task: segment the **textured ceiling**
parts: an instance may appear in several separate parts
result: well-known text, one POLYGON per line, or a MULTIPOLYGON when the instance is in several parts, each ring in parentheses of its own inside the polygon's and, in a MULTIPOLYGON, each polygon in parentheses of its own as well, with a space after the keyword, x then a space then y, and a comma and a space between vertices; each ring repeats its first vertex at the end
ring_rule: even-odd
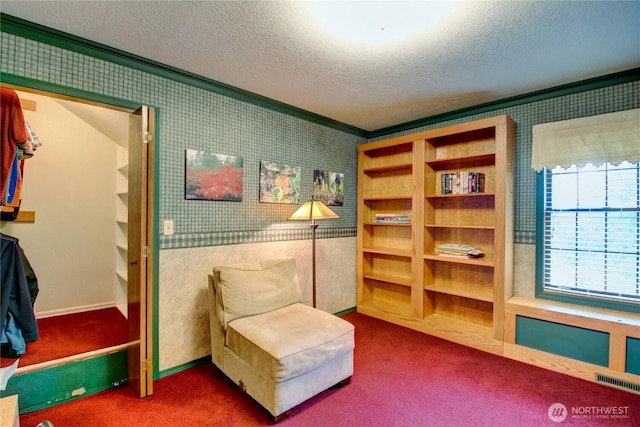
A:
MULTIPOLYGON (((448 16, 413 37, 394 44, 379 45, 351 42, 340 38, 318 23, 310 7, 316 2, 290 1, 105 1, 2 1, 1 12, 91 40, 236 87, 366 130, 375 130, 459 109, 633 68, 640 67, 640 2, 552 1, 486 1, 460 2, 448 16)), ((412 2, 423 9, 411 12, 413 18, 428 18, 434 2, 412 2)), ((359 11, 348 18, 355 23, 365 19, 359 11)), ((375 7, 375 2, 357 2, 360 6, 375 7)), ((406 2, 394 2, 393 7, 402 10, 406 2)), ((391 35, 391 22, 384 32, 391 35)))

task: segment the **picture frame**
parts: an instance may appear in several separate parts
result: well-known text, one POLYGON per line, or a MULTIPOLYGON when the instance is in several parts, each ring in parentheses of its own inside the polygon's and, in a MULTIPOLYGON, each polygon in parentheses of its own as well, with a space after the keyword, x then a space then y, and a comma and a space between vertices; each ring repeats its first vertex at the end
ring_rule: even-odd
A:
POLYGON ((280 203, 295 204, 299 203, 300 193, 301 167, 295 166, 269 161, 261 161, 260 165, 259 192, 259 202, 264 203, 280 203))
POLYGON ((343 206, 344 202, 344 173, 335 172, 316 169, 318 170, 314 170, 313 183, 313 196, 314 200, 318 200, 323 202, 328 206, 343 206))
POLYGON ((243 200, 243 158, 239 156, 211 153, 199 150, 187 149, 185 153, 185 200, 192 200, 228 201, 239 202, 243 200))

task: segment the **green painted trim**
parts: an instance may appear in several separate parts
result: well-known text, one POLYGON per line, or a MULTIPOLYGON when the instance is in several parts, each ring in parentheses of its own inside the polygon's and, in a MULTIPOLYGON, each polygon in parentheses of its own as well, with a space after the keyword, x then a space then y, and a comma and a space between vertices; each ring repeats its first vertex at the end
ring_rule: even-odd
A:
POLYGON ((334 313, 334 315, 340 317, 347 314, 358 311, 356 307, 351 307, 353 308, 346 309, 336 313, 334 313))
POLYGON ((160 223, 159 214, 160 210, 159 206, 160 194, 160 177, 161 173, 160 166, 160 148, 161 144, 160 125, 160 113, 158 108, 154 108, 155 115, 154 120, 155 125, 153 146, 154 156, 154 161, 153 168, 154 174, 153 179, 154 183, 153 190, 153 212, 152 231, 154 244, 152 249, 154 264, 153 262, 152 299, 152 344, 153 373, 152 375, 154 380, 160 378, 159 363, 159 275, 160 239, 160 223))
POLYGON ((536 208, 536 223, 535 234, 536 256, 535 295, 540 298, 544 298, 544 213, 544 171, 538 171, 536 174, 536 208))
POLYGON ((183 371, 199 365, 205 363, 212 363, 210 356, 206 356, 199 359, 194 360, 190 362, 185 363, 172 368, 167 369, 160 372, 159 378, 163 378, 183 371))
POLYGON ((127 350, 104 355, 13 376, 9 379, 6 390, 1 393, 4 395, 19 394, 19 410, 20 414, 36 411, 103 391, 127 382, 127 350))
POLYGON ((625 83, 640 80, 640 67, 629 70, 563 85, 478 105, 424 118, 398 125, 392 126, 369 132, 370 139, 388 135, 399 132, 440 123, 497 110, 577 93, 625 83))
POLYGON ((536 173, 536 262, 535 295, 538 298, 600 308, 635 313, 640 313, 640 308, 637 304, 614 301, 597 298, 592 298, 569 294, 547 291, 544 290, 544 192, 544 170, 536 173))
POLYGON ((265 108, 328 127, 362 137, 367 137, 368 131, 296 107, 229 85, 167 65, 163 64, 95 42, 89 40, 5 14, 0 14, 0 19, 2 23, 2 31, 110 62, 179 82, 265 108))
POLYGON ((521 316, 516 316, 516 344, 581 361, 605 367, 609 367, 609 333, 593 330, 521 316))
POLYGON ((631 337, 627 337, 626 344, 626 367, 625 372, 637 375, 640 375, 640 339, 631 337))
POLYGON ((134 111, 140 107, 141 103, 108 96, 97 93, 69 87, 34 79, 6 73, 2 73, 0 80, 4 83, 56 94, 66 96, 83 99, 91 101, 114 106, 134 111))

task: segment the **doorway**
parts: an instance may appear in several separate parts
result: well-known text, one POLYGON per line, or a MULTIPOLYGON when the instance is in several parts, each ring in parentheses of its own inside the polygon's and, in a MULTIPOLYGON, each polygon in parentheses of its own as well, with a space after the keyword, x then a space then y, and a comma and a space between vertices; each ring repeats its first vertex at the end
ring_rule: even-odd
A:
MULTIPOLYGON (((138 111, 21 87, 11 86, 20 96, 35 102, 36 109, 31 114, 34 121, 49 121, 57 133, 50 136, 31 125, 42 142, 41 153, 45 157, 48 144, 74 143, 77 157, 58 159, 58 168, 43 179, 54 180, 64 173, 72 171, 76 179, 67 178, 66 184, 56 186, 58 202, 62 205, 62 216, 55 217, 50 209, 43 207, 30 208, 28 185, 29 164, 25 164, 25 184, 22 210, 33 212, 33 223, 3 223, 2 233, 16 235, 29 248, 25 248, 26 255, 46 254, 48 266, 39 272, 33 260, 41 291, 36 303, 36 312, 51 316, 111 306, 118 308, 127 318, 129 332, 135 334, 120 345, 71 356, 32 366, 20 366, 14 376, 37 372, 119 351, 128 351, 129 372, 126 377, 141 397, 152 393, 151 320, 151 304, 153 253, 153 166, 153 145, 149 144, 155 122, 153 109, 145 108, 138 111), (75 125, 44 117, 48 102, 76 119, 75 125), (129 144, 138 141, 136 168, 121 164, 124 151, 127 163, 131 160, 129 144), (77 137, 85 127, 93 136, 78 144, 77 137), (89 175, 81 175, 78 170, 92 162, 89 175), (131 123, 146 125, 147 129, 130 130, 131 123), (72 264, 52 261, 55 254, 63 254, 62 259, 72 264), (130 229, 136 230, 133 245, 127 237, 130 229), (66 271, 67 280, 51 278, 66 271), (66 288, 54 290, 52 283, 62 283, 66 288), (132 278, 136 286, 128 286, 132 278), (109 188, 116 189, 106 196, 109 188), (132 131, 135 137, 130 140, 129 135, 132 131), (147 117, 142 120, 143 109, 147 117), (47 271, 54 271, 48 278, 47 271)), ((39 381, 30 381, 35 387, 39 381)))

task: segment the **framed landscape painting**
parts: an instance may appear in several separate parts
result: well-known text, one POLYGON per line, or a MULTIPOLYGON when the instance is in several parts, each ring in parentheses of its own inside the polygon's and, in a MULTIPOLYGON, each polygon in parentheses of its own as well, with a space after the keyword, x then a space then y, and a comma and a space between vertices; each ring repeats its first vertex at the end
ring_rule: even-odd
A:
POLYGON ((202 151, 186 149, 185 188, 185 198, 189 200, 242 201, 243 193, 243 157, 210 153, 202 151))
POLYGON ((265 203, 287 203, 292 204, 299 203, 300 182, 301 168, 298 166, 287 165, 274 162, 265 161, 261 161, 260 166, 260 188, 259 201, 265 203))
POLYGON ((343 206, 344 202, 344 173, 333 172, 322 170, 314 170, 313 187, 313 196, 314 200, 319 200, 323 202, 328 206, 343 206))

